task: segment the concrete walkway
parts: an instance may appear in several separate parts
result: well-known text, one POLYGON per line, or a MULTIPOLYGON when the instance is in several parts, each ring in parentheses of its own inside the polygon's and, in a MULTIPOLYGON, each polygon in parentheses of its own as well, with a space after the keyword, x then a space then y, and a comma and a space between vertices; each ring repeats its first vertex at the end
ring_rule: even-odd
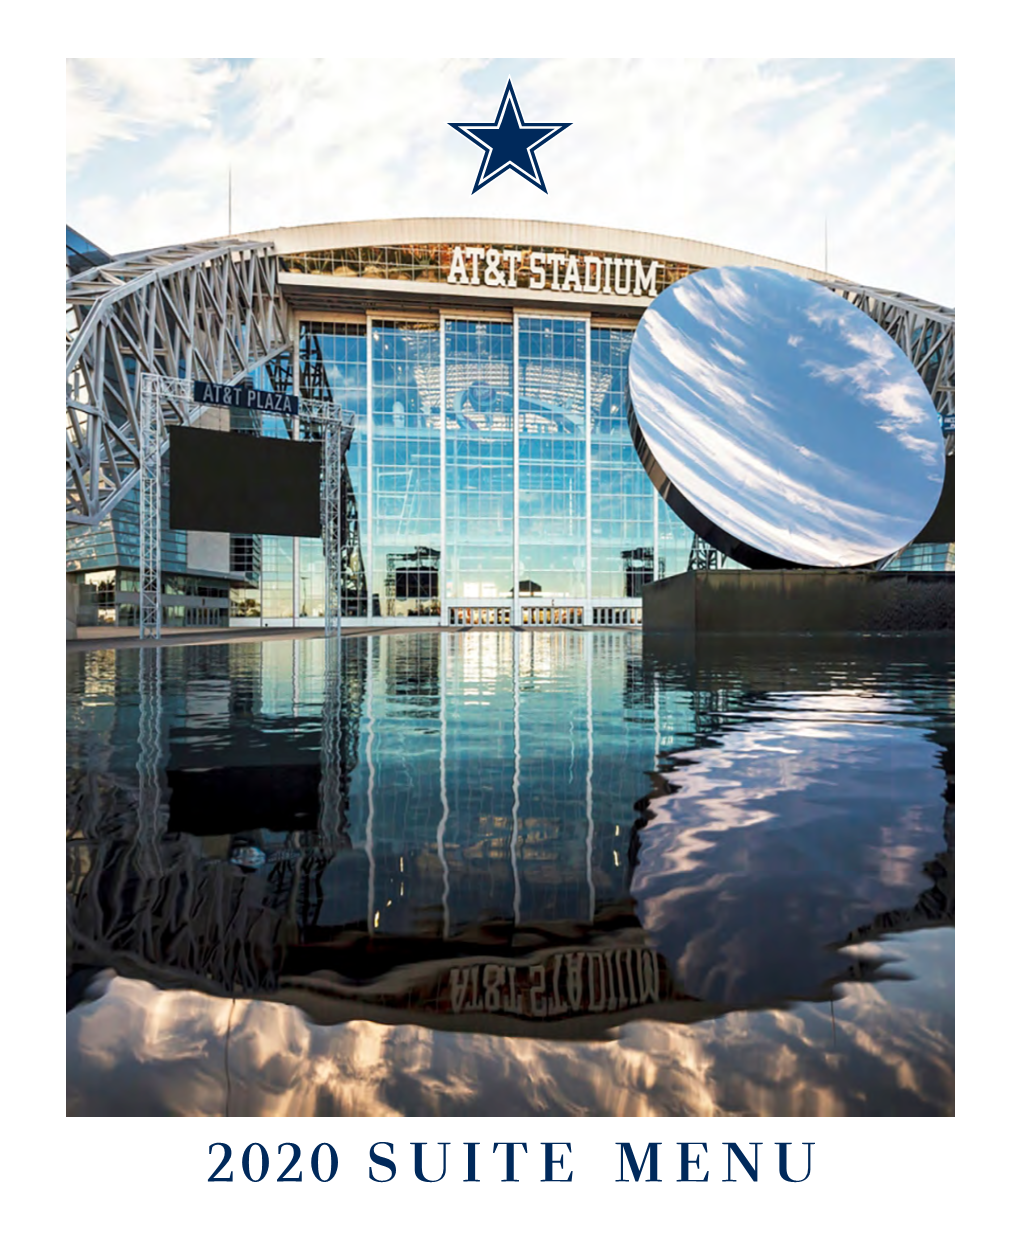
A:
MULTIPOLYGON (((295 627, 262 628, 256 627, 219 628, 207 630, 179 627, 164 628, 160 639, 141 640, 136 629, 107 626, 83 626, 78 628, 78 637, 66 641, 67 653, 108 649, 133 649, 159 647, 228 644, 245 641, 268 641, 298 638, 320 639, 324 636, 321 628, 295 627)), ((534 626, 459 625, 455 626, 417 625, 413 626, 344 626, 342 636, 396 635, 422 631, 452 634, 472 632, 641 632, 641 625, 615 626, 538 625, 534 626)))
MULTIPOLYGON (((160 639, 140 639, 137 629, 106 626, 83 626, 78 628, 78 637, 66 641, 67 653, 105 649, 131 649, 174 646, 225 644, 246 641, 266 641, 299 638, 323 638, 323 629, 303 627, 282 627, 272 628, 244 627, 208 629, 177 627, 163 628, 160 639)), ((358 636, 374 634, 403 632, 405 629, 390 627, 352 627, 343 628, 343 636, 358 636)))

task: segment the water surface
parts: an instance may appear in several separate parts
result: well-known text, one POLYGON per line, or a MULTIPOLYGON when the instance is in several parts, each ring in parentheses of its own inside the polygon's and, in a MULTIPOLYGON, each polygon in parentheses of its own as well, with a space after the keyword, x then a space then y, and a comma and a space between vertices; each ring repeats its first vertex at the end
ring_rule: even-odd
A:
POLYGON ((82 1114, 949 1114, 953 1112, 954 721, 952 643, 859 639, 835 645, 800 638, 766 650, 740 641, 688 653, 632 632, 474 630, 345 638, 339 657, 320 637, 68 655, 68 1113, 82 1114))

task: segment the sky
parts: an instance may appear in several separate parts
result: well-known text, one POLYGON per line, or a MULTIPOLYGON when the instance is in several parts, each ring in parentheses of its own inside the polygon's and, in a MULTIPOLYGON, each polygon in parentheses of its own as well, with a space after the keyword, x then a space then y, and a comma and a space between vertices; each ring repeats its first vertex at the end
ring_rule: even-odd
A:
POLYGON ((228 177, 232 180, 234 231, 331 221, 411 216, 475 216, 554 220, 648 231, 714 243, 823 269, 841 276, 955 306, 955 69, 953 60, 246 60, 189 59, 67 61, 67 222, 113 253, 222 235, 228 232, 228 177), (571 122, 537 153, 548 194, 510 172, 471 194, 483 152, 447 123, 494 122, 507 80, 511 78, 525 123, 571 122))

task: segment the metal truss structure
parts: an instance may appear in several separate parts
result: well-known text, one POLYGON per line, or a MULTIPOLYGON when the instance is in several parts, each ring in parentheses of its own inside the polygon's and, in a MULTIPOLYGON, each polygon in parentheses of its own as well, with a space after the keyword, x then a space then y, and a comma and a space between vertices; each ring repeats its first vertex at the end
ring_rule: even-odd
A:
MULTIPOLYGON (((189 381, 146 372, 141 378, 138 422, 140 503, 139 629, 141 638, 160 639, 162 618, 161 592, 162 494, 162 453, 167 440, 166 413, 173 413, 181 425, 193 425, 206 406, 193 403, 189 381)), ((322 533, 326 570, 326 600, 325 631, 327 635, 340 635, 341 546, 342 542, 340 484, 342 461, 352 437, 354 416, 329 402, 302 399, 299 404, 299 421, 306 427, 319 428, 323 440, 321 490, 322 533)))
POLYGON ((163 417, 163 424, 189 424, 195 410, 185 401, 194 380, 234 384, 288 349, 287 311, 277 284, 277 261, 271 244, 225 239, 128 255, 69 279, 66 285, 66 522, 93 525, 104 519, 137 482, 141 466, 141 377, 146 373, 189 384, 180 395, 171 395, 163 417))
MULTIPOLYGON (((341 460, 339 480, 340 515, 341 606, 350 616, 368 616, 368 591, 361 548, 358 503, 344 455, 341 460)), ((311 334, 301 337, 299 394, 328 403, 333 402, 332 388, 326 370, 318 334, 311 334)), ((270 376, 278 369, 286 372, 286 385, 273 384, 276 389, 290 389, 289 357, 281 357, 269 367, 270 376)))
POLYGON ((893 339, 914 366, 930 393, 935 407, 942 420, 943 433, 947 440, 947 454, 951 454, 955 446, 955 311, 905 294, 861 286, 833 279, 821 283, 867 314, 893 339))
POLYGON ((147 373, 142 375, 139 417, 139 608, 140 636, 158 639, 161 635, 162 545, 162 490, 163 486, 162 451, 165 434, 162 416, 162 399, 168 394, 176 399, 187 383, 147 373))
POLYGON ((712 570, 720 567, 720 552, 705 539, 696 534, 692 534, 691 546, 688 561, 688 571, 712 570))
POLYGON ((339 635, 342 606, 342 563, 343 531, 341 510, 341 474, 344 454, 351 438, 352 427, 345 428, 337 421, 330 421, 323 429, 322 448, 321 523, 325 565, 325 631, 328 639, 331 635, 339 635))

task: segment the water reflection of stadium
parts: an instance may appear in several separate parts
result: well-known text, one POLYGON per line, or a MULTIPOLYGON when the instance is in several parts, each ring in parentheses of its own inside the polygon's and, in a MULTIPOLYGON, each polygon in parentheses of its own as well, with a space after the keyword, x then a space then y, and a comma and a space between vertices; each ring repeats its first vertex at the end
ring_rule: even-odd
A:
MULTIPOLYGON (((339 668, 320 639, 145 651, 91 652, 71 658, 69 778, 69 1006, 103 968, 168 986, 291 1002, 322 1024, 357 1018, 481 1031, 592 1038, 634 1016, 690 1021, 749 1006, 830 997, 839 981, 884 974, 881 959, 840 948, 892 931, 953 922, 951 792, 943 779, 932 792, 943 815, 920 820, 907 851, 924 864, 925 879, 846 886, 876 852, 869 843, 847 867, 842 896, 834 896, 831 879, 796 903, 804 913, 786 939, 815 953, 769 952, 769 920, 749 904, 748 955, 735 993, 704 991, 711 978, 680 979, 672 953, 643 928, 633 886, 646 824, 655 825, 693 752, 718 750, 776 689, 831 689, 834 670, 849 687, 874 683, 876 657, 859 647, 854 658, 797 663, 655 657, 638 636, 556 631, 375 636, 347 639, 339 668)), ((932 763, 952 773, 952 704, 939 661, 904 691, 932 763)), ((703 938, 715 921, 696 919, 703 938)))

